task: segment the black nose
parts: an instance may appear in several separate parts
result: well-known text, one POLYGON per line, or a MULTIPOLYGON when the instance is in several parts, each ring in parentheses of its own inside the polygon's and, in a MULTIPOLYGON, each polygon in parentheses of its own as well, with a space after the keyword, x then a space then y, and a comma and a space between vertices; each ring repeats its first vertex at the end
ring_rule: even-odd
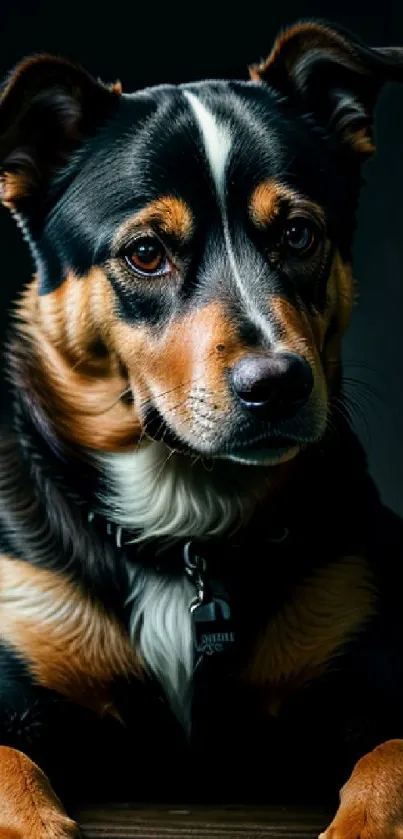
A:
POLYGON ((248 354, 240 359, 232 371, 232 382, 237 396, 241 405, 262 418, 273 422, 289 418, 295 414, 307 400, 311 393, 313 386, 313 374, 310 364, 297 354, 291 353, 274 353, 266 355, 248 354))

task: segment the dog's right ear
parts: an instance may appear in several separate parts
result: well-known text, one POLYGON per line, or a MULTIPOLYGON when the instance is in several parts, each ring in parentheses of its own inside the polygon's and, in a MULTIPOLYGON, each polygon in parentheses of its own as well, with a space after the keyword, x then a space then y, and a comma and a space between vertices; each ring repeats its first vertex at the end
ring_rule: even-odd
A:
POLYGON ((0 196, 2 203, 11 208, 23 211, 46 186, 51 176, 68 161, 70 155, 112 112, 120 96, 121 88, 119 83, 108 86, 97 80, 81 67, 61 58, 45 55, 37 55, 22 61, 12 72, 0 90, 0 196))
POLYGON ((278 92, 304 116, 316 122, 329 141, 334 137, 344 150, 355 156, 357 162, 363 162, 375 149, 373 128, 374 112, 378 97, 384 85, 390 81, 403 82, 403 47, 370 47, 359 40, 356 36, 340 27, 331 26, 317 21, 303 20, 287 28, 278 36, 268 57, 259 64, 250 66, 250 75, 253 80, 266 84, 278 92))

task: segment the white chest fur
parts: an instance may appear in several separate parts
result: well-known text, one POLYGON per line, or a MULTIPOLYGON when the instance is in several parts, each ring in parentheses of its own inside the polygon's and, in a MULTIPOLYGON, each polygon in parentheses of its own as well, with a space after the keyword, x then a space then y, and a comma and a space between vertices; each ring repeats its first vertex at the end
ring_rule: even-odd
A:
MULTIPOLYGON (((170 452, 162 443, 152 442, 130 454, 102 455, 101 465, 106 481, 107 489, 100 501, 103 514, 116 523, 138 534, 135 541, 142 542, 157 538, 171 542, 177 539, 203 538, 227 533, 249 518, 258 497, 255 470, 218 461, 212 470, 181 455, 170 452)), ((185 727, 189 727, 189 710, 191 695, 193 656, 190 605, 195 593, 193 586, 185 577, 176 580, 136 567, 130 571, 132 591, 129 599, 132 605, 131 632, 133 642, 139 650, 146 665, 159 681, 175 714, 185 727)))

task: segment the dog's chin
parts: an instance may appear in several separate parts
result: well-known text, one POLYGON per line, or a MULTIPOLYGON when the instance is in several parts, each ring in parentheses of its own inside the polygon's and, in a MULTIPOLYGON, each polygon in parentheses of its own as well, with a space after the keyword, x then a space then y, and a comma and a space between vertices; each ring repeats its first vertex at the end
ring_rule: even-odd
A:
POLYGON ((268 449, 253 450, 243 449, 235 450, 222 455, 216 455, 213 459, 224 459, 244 465, 255 466, 276 466, 287 462, 295 458, 300 452, 300 445, 283 446, 279 445, 268 449))
POLYGON ((200 457, 205 461, 228 461, 242 465, 266 467, 276 466, 287 462, 295 458, 299 453, 302 447, 301 443, 294 439, 283 436, 263 436, 253 440, 231 441, 226 442, 222 449, 213 447, 209 450, 185 439, 172 428, 154 407, 147 412, 147 421, 145 425, 146 437, 157 442, 163 442, 167 448, 178 453, 192 458, 200 457))
POLYGON ((195 458, 201 458, 205 461, 233 462, 242 465, 266 467, 264 466, 276 466, 287 462, 295 458, 301 450, 301 445, 293 441, 268 440, 256 442, 250 445, 246 444, 241 447, 227 447, 221 451, 210 451, 202 450, 197 447, 178 438, 174 440, 171 436, 168 440, 166 436, 161 440, 153 437, 148 437, 158 442, 163 442, 168 449, 186 457, 195 458))

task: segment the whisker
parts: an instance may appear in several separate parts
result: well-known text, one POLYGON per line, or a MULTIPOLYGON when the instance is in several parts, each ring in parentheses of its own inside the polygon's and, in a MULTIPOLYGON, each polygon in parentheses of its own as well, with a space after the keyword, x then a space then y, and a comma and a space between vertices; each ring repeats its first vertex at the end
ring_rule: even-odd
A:
POLYGON ((130 386, 129 386, 124 390, 123 390, 109 407, 102 412, 106 412, 112 408, 121 401, 124 397, 132 392, 132 390, 130 386))
MULTIPOLYGON (((366 446, 370 448, 371 442, 371 430, 368 418, 361 404, 351 395, 345 395, 344 400, 344 408, 345 414, 348 418, 351 426, 355 426, 357 423, 362 425, 365 432, 365 438, 366 446)), ((339 402, 339 408, 341 403, 339 402)))
MULTIPOLYGON (((177 390, 185 387, 188 385, 192 386, 196 382, 203 379, 204 373, 201 373, 199 377, 195 378, 192 377, 171 388, 167 390, 153 395, 153 399, 156 400, 161 398, 177 390)), ((208 360, 215 353, 215 349, 211 349, 201 360, 203 362, 208 360)), ((149 401, 149 397, 146 399, 140 402, 140 406, 144 405, 149 401)))
POLYGON ((368 394, 375 397, 381 401, 381 394, 378 388, 374 385, 368 382, 352 377, 344 377, 343 380, 344 385, 350 386, 356 390, 360 391, 364 395, 368 396, 368 394))
POLYGON ((131 393, 131 387, 129 387, 124 390, 118 394, 113 401, 106 407, 99 410, 90 411, 89 409, 82 412, 87 416, 91 416, 98 417, 103 415, 115 407, 127 394, 131 393))
POLYGON ((138 441, 136 443, 135 447, 135 451, 137 450, 146 437, 145 429, 143 428, 141 431, 138 441))
POLYGON ((161 476, 164 469, 169 461, 176 452, 176 449, 170 449, 167 456, 161 466, 159 471, 155 479, 157 482, 161 476))

